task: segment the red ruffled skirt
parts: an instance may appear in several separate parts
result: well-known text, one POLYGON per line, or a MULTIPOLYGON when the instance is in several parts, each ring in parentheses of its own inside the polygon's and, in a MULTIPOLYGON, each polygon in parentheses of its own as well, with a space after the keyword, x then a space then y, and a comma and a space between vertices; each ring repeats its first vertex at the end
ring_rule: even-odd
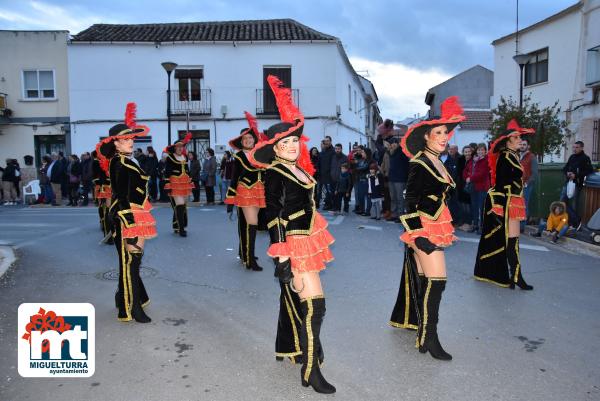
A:
POLYGON ((191 179, 187 174, 184 174, 180 176, 173 176, 169 177, 169 182, 165 184, 165 189, 170 191, 170 196, 188 196, 192 193, 192 189, 194 189, 194 185, 191 179))
POLYGON ((290 257, 292 270, 298 272, 317 272, 325 269, 326 263, 330 262, 334 259, 329 247, 335 240, 327 229, 327 222, 319 213, 315 212, 315 219, 313 227, 309 235, 286 235, 286 242, 272 244, 266 252, 271 257, 290 257))
POLYGON ((448 207, 444 205, 442 211, 437 220, 431 219, 425 216, 420 216, 421 223, 424 229, 412 232, 405 232, 399 237, 402 241, 410 245, 414 245, 414 240, 418 237, 423 237, 428 238, 430 242, 440 247, 445 247, 449 246, 458 239, 454 234, 454 228, 452 224, 452 217, 448 207))
POLYGON ((131 205, 131 211, 132 209, 135 225, 127 229, 123 224, 122 229, 122 238, 133 238, 137 237, 145 239, 153 238, 157 236, 156 223, 154 218, 150 212, 152 210, 152 206, 148 200, 144 201, 143 208, 135 205, 131 205))
POLYGON ((524 198, 520 196, 512 196, 510 199, 509 209, 508 210, 509 214, 509 218, 515 220, 522 221, 526 220, 526 207, 524 198))
POLYGON ((264 208, 266 207, 265 198, 265 191, 264 184, 260 181, 250 188, 248 188, 241 184, 237 186, 236 191, 236 196, 225 200, 225 204, 232 204, 239 207, 255 207, 264 208))
POLYGON ((110 199, 112 196, 112 191, 110 185, 96 185, 95 188, 95 198, 98 199, 110 199))

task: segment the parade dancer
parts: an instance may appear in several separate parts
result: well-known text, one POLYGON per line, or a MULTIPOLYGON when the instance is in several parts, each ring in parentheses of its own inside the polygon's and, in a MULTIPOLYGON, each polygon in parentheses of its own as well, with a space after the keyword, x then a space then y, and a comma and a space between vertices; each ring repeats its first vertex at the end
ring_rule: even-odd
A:
POLYGON ((457 97, 450 97, 441 104, 441 116, 422 121, 410 127, 402 140, 402 150, 410 159, 406 195, 407 213, 399 217, 406 231, 400 238, 405 244, 403 269, 398 297, 390 321, 391 326, 417 330, 417 338, 416 345, 421 353, 429 352, 436 359, 451 360, 452 356, 443 350, 438 338, 437 329, 439 308, 447 277, 444 250, 456 240, 450 212, 447 206, 446 197, 455 184, 439 157, 446 147, 455 127, 466 119, 457 97))
POLYGON ((322 352, 320 337, 320 331, 325 313, 325 299, 320 279, 319 272, 325 268, 325 264, 334 259, 328 247, 335 241, 327 229, 327 221, 316 211, 314 196, 316 182, 312 176, 313 168, 305 142, 308 138, 303 138, 304 116, 293 102, 290 88, 284 88, 280 80, 274 76, 268 76, 267 80, 274 94, 282 122, 271 126, 265 133, 267 138, 261 142, 250 152, 249 159, 256 166, 266 168, 265 175, 266 216, 271 243, 267 254, 273 258, 276 265, 275 274, 283 284, 291 283, 300 298, 298 345, 302 354, 301 383, 304 387, 311 386, 319 393, 333 393, 337 390, 325 380, 320 369, 320 356, 322 352))
POLYGON ((114 240, 119 260, 119 282, 115 300, 118 311, 118 321, 129 321, 133 319, 141 323, 148 323, 152 320, 143 309, 149 302, 149 298, 140 275, 140 267, 144 251, 145 240, 157 236, 154 217, 149 213, 152 208, 148 198, 147 185, 149 178, 132 155, 134 138, 146 135, 149 131, 148 127, 135 124, 135 103, 128 103, 126 113, 125 124, 118 124, 110 128, 108 137, 102 140, 96 147, 102 169, 110 176, 112 195, 111 204, 108 213, 114 225, 114 240))
POLYGON ((249 113, 245 112, 249 127, 241 131, 239 136, 229 141, 230 147, 236 150, 233 174, 226 196, 225 203, 229 205, 235 205, 238 209, 238 219, 239 253, 240 259, 247 269, 257 271, 264 270, 258 264, 255 257, 255 244, 259 221, 259 212, 261 208, 265 208, 265 198, 263 178, 263 170, 252 165, 248 160, 248 154, 261 139, 261 135, 258 130, 256 118, 249 113))
POLYGON ((112 230, 110 220, 107 216, 108 209, 112 195, 110 180, 106 172, 101 167, 98 157, 98 153, 95 149, 92 153, 92 169, 94 188, 94 198, 97 200, 100 225, 104 237, 103 242, 110 245, 114 243, 112 235, 112 230))
POLYGON ((535 133, 535 129, 523 128, 513 119, 509 123, 505 132, 492 143, 488 158, 491 171, 491 178, 492 186, 488 191, 484 206, 483 225, 474 271, 474 277, 478 280, 492 283, 502 287, 508 287, 512 289, 517 285, 523 290, 532 290, 533 286, 527 284, 523 278, 519 253, 520 221, 526 220, 526 211, 523 193, 523 171, 518 153, 522 135, 529 135, 535 133))
POLYGON ((191 139, 191 133, 187 133, 184 139, 176 141, 173 145, 167 146, 164 150, 167 155, 165 166, 165 179, 166 183, 164 187, 169 194, 171 206, 173 208, 172 227, 175 233, 183 237, 187 236, 186 228, 188 224, 188 219, 186 202, 194 187, 190 174, 185 146, 191 139))

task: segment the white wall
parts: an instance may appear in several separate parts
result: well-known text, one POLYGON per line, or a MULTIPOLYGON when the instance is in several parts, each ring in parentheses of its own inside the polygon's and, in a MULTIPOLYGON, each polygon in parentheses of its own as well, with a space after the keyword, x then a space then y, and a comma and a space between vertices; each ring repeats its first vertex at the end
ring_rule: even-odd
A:
POLYGON ((462 148, 472 143, 483 143, 488 144, 487 135, 487 130, 464 130, 457 128, 449 142, 451 144, 458 145, 459 150, 462 154, 462 148))
MULTIPOLYGON (((160 62, 173 61, 182 66, 202 66, 204 70, 204 87, 212 90, 212 116, 191 122, 198 129, 208 129, 211 133, 211 145, 224 144, 247 124, 242 114, 245 110, 256 114, 256 89, 263 89, 263 66, 292 66, 292 87, 299 90, 299 105, 306 118, 306 132, 317 144, 327 131, 337 143, 338 138, 332 134, 325 118, 335 118, 339 95, 336 88, 338 77, 349 73, 348 69, 340 69, 337 61, 340 57, 336 44, 315 43, 259 44, 187 44, 163 45, 158 48, 152 45, 137 45, 85 44, 73 43, 68 47, 70 78, 72 137, 72 147, 75 152, 91 149, 115 122, 105 120, 122 120, 126 103, 134 100, 138 106, 138 120, 150 126, 153 137, 153 147, 161 150, 166 144, 166 94, 167 78, 160 62), (235 121, 221 121, 220 105, 228 105, 227 118, 235 121)), ((344 123, 364 132, 364 121, 351 115, 342 118, 344 123)), ((172 133, 185 128, 185 121, 172 121, 172 133)), ((275 121, 259 120, 260 129, 265 129, 275 121)), ((351 135, 341 129, 339 140, 348 141, 351 135)), ((354 141, 358 141, 358 134, 354 133, 354 141)))

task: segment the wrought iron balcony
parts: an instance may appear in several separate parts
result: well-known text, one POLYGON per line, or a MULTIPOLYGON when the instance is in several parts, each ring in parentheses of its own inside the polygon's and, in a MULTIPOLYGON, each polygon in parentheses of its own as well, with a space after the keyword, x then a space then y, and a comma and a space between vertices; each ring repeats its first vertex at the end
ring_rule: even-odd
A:
POLYGON ((185 91, 171 90, 171 115, 185 115, 189 112, 190 115, 211 115, 211 89, 201 89, 197 91, 185 91))
MULTIPOLYGON (((279 115, 279 113, 275 100, 274 96, 271 90, 257 89, 256 92, 256 115, 279 115)), ((300 106, 299 99, 299 89, 292 89, 292 94, 294 102, 297 106, 300 106)))

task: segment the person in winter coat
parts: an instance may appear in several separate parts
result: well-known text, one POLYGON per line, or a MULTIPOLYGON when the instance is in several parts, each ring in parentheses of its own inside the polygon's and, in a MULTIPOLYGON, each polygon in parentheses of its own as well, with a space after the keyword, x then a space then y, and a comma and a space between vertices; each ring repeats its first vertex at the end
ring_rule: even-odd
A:
POLYGON ((534 237, 540 237, 544 231, 548 232, 552 237, 552 242, 556 243, 558 240, 566 234, 569 228, 569 221, 568 214, 566 211, 566 206, 564 202, 554 201, 550 206, 550 212, 547 218, 546 222, 540 222, 537 232, 530 234, 534 237))
POLYGON ((374 210, 373 214, 371 218, 377 220, 381 219, 382 206, 383 198, 383 175, 379 171, 379 167, 376 162, 372 162, 369 167, 369 173, 367 176, 368 192, 368 196, 370 200, 372 207, 374 210))
POLYGON ((343 211, 346 215, 349 211, 349 204, 351 196, 352 186, 352 179, 349 170, 348 162, 341 165, 341 171, 339 179, 337 182, 335 190, 335 209, 334 209, 337 213, 341 213, 342 209, 342 200, 343 202, 343 211))
POLYGON ((490 187, 490 170, 487 157, 487 148, 485 144, 481 143, 477 147, 477 156, 471 159, 466 165, 463 171, 463 175, 466 185, 470 184, 471 212, 471 218, 473 227, 471 231, 475 231, 479 234, 481 230, 483 203, 485 199, 487 192, 490 187))
POLYGON ((199 161, 195 152, 191 151, 188 154, 188 165, 192 182, 194 184, 194 188, 192 188, 193 202, 199 202, 200 198, 200 180, 201 166, 199 161))
POLYGON ((207 203, 209 205, 214 205, 215 201, 215 196, 214 187, 216 184, 216 178, 217 164, 213 149, 207 148, 206 152, 208 157, 204 160, 202 168, 203 183, 205 187, 207 203))

